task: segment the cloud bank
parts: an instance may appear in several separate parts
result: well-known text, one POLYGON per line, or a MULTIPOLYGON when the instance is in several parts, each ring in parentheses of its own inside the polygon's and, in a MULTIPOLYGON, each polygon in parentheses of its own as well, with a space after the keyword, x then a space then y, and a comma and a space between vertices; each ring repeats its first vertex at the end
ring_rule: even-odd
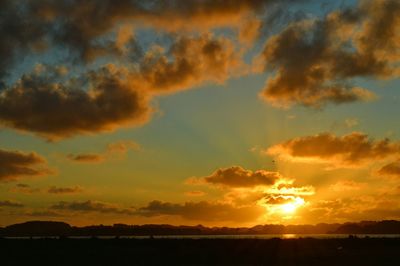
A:
POLYGON ((36 153, 28 153, 17 151, 12 151, 4 150, 0 149, 0 181, 11 181, 19 179, 25 177, 36 177, 51 174, 52 172, 47 166, 45 159, 36 153))
POLYGON ((244 187, 267 186, 271 186, 283 178, 278 172, 272 172, 264 170, 259 170, 255 171, 247 170, 239 166, 233 166, 226 168, 221 168, 217 170, 209 176, 201 178, 190 179, 189 182, 196 183, 205 183, 213 185, 221 185, 229 187, 238 187, 236 188, 244 187))
POLYGON ((323 133, 311 136, 301 137, 295 138, 271 147, 266 150, 267 154, 275 156, 292 161, 297 161, 323 163, 327 163, 337 167, 354 167, 380 160, 388 159, 394 156, 399 156, 400 152, 400 143, 391 141, 389 139, 377 140, 370 139, 366 134, 358 132, 354 132, 347 135, 341 136, 336 136, 330 133, 323 133))
POLYGON ((400 56, 400 45, 398 41, 400 29, 400 20, 397 15, 400 10, 400 3, 394 0, 378 1, 362 1, 356 6, 330 13, 321 19, 309 19, 292 23, 287 28, 273 36, 266 42, 262 56, 264 57, 266 70, 275 72, 274 76, 269 79, 261 96, 271 104, 282 107, 286 107, 296 104, 320 108, 327 103, 333 103, 337 104, 349 102, 370 100, 375 97, 373 93, 363 88, 352 85, 351 79, 357 77, 390 78, 396 78, 399 74, 398 64, 400 56))

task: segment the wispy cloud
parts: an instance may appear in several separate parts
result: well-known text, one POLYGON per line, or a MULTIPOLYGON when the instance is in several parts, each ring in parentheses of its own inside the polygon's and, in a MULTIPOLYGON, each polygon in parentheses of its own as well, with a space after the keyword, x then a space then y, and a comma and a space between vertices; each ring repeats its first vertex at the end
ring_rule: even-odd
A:
POLYGON ((70 161, 80 163, 100 163, 112 159, 117 159, 125 155, 129 150, 133 150, 137 151, 140 150, 140 145, 132 141, 120 141, 108 144, 105 151, 101 153, 88 153, 72 154, 68 154, 67 157, 70 161))

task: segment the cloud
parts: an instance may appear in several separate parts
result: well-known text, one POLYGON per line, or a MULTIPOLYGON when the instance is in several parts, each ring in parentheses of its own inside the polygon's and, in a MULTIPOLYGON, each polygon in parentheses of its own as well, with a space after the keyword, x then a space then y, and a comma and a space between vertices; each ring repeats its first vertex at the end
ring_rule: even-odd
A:
MULTIPOLYGON (((125 0, 116 2, 109 0, 102 1, 94 0, 80 2, 65 0, 47 0, 43 1, 1 1, 0 33, 3 41, 0 46, 0 124, 10 128, 33 133, 50 140, 57 140, 81 134, 89 134, 111 131, 121 127, 139 126, 148 121, 153 110, 149 103, 154 96, 188 89, 208 83, 223 84, 228 78, 246 73, 247 68, 242 59, 243 54, 233 39, 221 34, 217 37, 212 34, 214 28, 225 27, 237 29, 241 42, 251 42, 257 38, 260 22, 258 18, 270 7, 290 5, 293 1, 262 0, 230 1, 158 1, 146 2, 125 0), (56 60, 41 70, 16 77, 22 70, 14 71, 27 56, 45 58, 49 55, 56 60), (136 29, 149 31, 153 29, 170 40, 157 44, 139 43, 135 34, 136 29), (74 68, 71 72, 55 71, 66 68, 57 66, 57 61, 74 68), (67 55, 59 59, 58 53, 67 55), (93 69, 104 64, 100 69, 93 69)), ((31 65, 21 70, 29 69, 31 65)))
MULTIPOLYGON (((211 35, 213 27, 227 26, 237 29, 239 42, 243 43, 250 42, 257 38, 262 17, 276 6, 287 7, 295 1, 258 0, 254 1, 167 1, 154 1, 146 4, 139 1, 101 1, 93 0, 80 3, 65 0, 57 1, 4 1, 0 2, 2 13, 0 34, 4 40, 0 46, 0 57, 2 61, 0 68, 0 124, 19 130, 30 132, 51 140, 56 140, 82 134, 91 134, 109 131, 128 126, 140 126, 148 121, 153 111, 150 103, 154 96, 172 93, 210 83, 223 84, 227 79, 248 72, 248 67, 243 61, 243 52, 232 38, 211 35), (54 65, 48 66, 41 72, 23 74, 13 85, 15 77, 6 80, 2 78, 7 70, 13 70, 15 62, 22 62, 26 55, 35 56, 53 52, 53 50, 70 51, 65 64, 74 66, 74 71, 67 74, 54 65), (139 44, 133 31, 138 28, 148 30, 148 26, 167 32, 172 44, 167 47, 146 44, 146 52, 139 44), (77 73, 99 66, 105 62, 109 64, 99 69, 83 73, 77 73), (190 29, 177 34, 176 29, 190 29), (77 57, 80 64, 75 68, 77 57), (89 64, 101 57, 100 61, 89 64)), ((317 107, 327 101, 342 102, 371 98, 372 94, 364 89, 344 84, 343 80, 357 76, 391 77, 396 74, 392 62, 398 61, 397 25, 398 19, 395 15, 399 5, 394 1, 369 1, 353 10, 338 11, 312 23, 293 23, 285 30, 268 41, 263 53, 269 69, 277 70, 276 76, 269 81, 264 96, 273 102, 287 104, 297 102, 317 107), (349 37, 354 49, 344 49, 349 37), (383 25, 386 31, 378 31, 383 25), (353 30, 357 34, 346 34, 353 30)))
MULTIPOLYGON (((166 5, 158 5, 152 12, 157 16, 153 17, 148 17, 154 20, 153 23, 159 27, 186 28, 190 27, 200 29, 224 26, 232 27, 231 26, 237 24, 246 17, 254 13, 260 13, 269 5, 277 4, 279 1, 263 0, 248 0, 242 1, 236 0, 228 2, 224 1, 219 1, 208 0, 204 1, 171 1, 166 5), (171 24, 162 26, 161 24, 166 22, 167 18, 171 24), (191 21, 185 24, 187 17, 191 17, 191 21)), ((280 1, 282 4, 290 1, 280 1)), ((162 3, 159 0, 158 3, 162 3)))
POLYGON ((365 183, 362 183, 356 182, 352 180, 341 180, 331 185, 329 188, 334 191, 339 192, 349 191, 360 190, 364 185, 365 187, 365 183))
POLYGON ((336 136, 330 133, 323 133, 312 136, 300 137, 289 140, 280 144, 275 145, 267 149, 266 153, 270 155, 277 156, 292 161, 296 161, 322 163, 327 163, 337 167, 355 167, 360 165, 390 158, 400 154, 400 142, 391 142, 389 139, 377 140, 370 139, 365 133, 354 132, 347 135, 341 136, 336 136))
POLYGON ((23 184, 21 183, 19 184, 18 184, 13 188, 10 189, 11 192, 18 193, 31 194, 41 192, 41 189, 37 188, 33 188, 27 184, 23 184))
POLYGON ((137 143, 132 141, 126 140, 124 141, 119 141, 111 143, 107 145, 107 152, 110 153, 117 153, 124 154, 128 152, 130 150, 140 150, 140 145, 137 143))
POLYGON ((236 75, 240 74, 241 68, 244 67, 239 54, 236 50, 232 41, 224 37, 216 37, 210 34, 203 34, 198 37, 191 37, 181 36, 177 38, 168 51, 163 53, 162 49, 151 50, 146 54, 141 63, 139 73, 134 73, 132 79, 137 81, 147 90, 154 94, 158 94, 169 93, 194 87, 210 82, 221 84, 230 77, 236 75))
POLYGON ((245 187, 266 186, 270 186, 275 184, 275 183, 284 178, 277 172, 271 172, 263 170, 259 170, 255 171, 247 170, 239 166, 234 166, 227 168, 221 168, 217 170, 209 176, 204 177, 200 178, 192 178, 187 181, 187 183, 192 184, 202 184, 202 183, 214 185, 221 185, 229 187, 245 187))
POLYGON ((111 131, 121 127, 142 125, 148 121, 153 110, 150 104, 150 100, 157 95, 189 89, 207 82, 222 83, 232 75, 241 66, 241 60, 231 41, 222 37, 215 38, 208 34, 197 37, 190 38, 186 37, 178 38, 167 52, 157 51, 149 51, 136 67, 132 66, 120 67, 111 64, 104 66, 96 71, 90 71, 74 78, 59 72, 59 67, 40 65, 31 73, 24 75, 15 84, 0 91, 0 123, 11 128, 34 133, 49 140, 56 140, 73 136, 79 134, 86 134, 111 131))
POLYGON ((16 61, 17 57, 36 52, 42 52, 50 49, 54 46, 63 46, 73 55, 84 62, 90 62, 100 56, 119 56, 124 55, 124 46, 129 43, 135 51, 138 46, 132 28, 146 28, 150 27, 163 31, 172 32, 183 31, 187 32, 196 31, 207 31, 219 27, 236 27, 248 19, 258 14, 262 14, 270 7, 287 5, 294 1, 261 0, 231 1, 230 2, 209 0, 203 1, 153 1, 149 3, 141 1, 130 1, 92 0, 78 3, 74 1, 62 0, 48 0, 44 1, 1 1, 0 5, 2 16, 0 33, 3 41, 0 47, 0 57, 6 59, 0 67, 0 74, 6 70, 8 66, 16 61), (116 28, 120 33, 114 39, 109 36, 116 28))
POLYGON ((87 76, 90 86, 88 91, 84 90, 70 80, 66 82, 57 82, 58 75, 51 69, 23 76, 13 87, 0 92, 0 121, 7 126, 21 130, 33 132, 52 140, 67 137, 81 133, 89 133, 99 131, 109 131, 117 127, 125 125, 137 125, 142 124, 148 120, 151 109, 148 105, 146 97, 128 85, 121 77, 121 73, 113 67, 109 66, 96 73, 91 73, 87 76))
POLYGON ((70 154, 66 156, 70 161, 80 163, 100 163, 106 160, 111 159, 115 159, 125 155, 129 150, 140 150, 140 145, 132 141, 120 141, 112 143, 107 145, 106 150, 102 153, 92 153, 70 154))
POLYGON ((0 207, 6 207, 15 208, 19 208, 24 207, 24 205, 20 203, 15 201, 6 200, 4 201, 0 201, 0 207))
POLYGON ((205 192, 201 191, 188 191, 184 193, 187 196, 193 197, 197 197, 204 196, 205 194, 205 192))
POLYGON ((16 187, 21 188, 29 188, 31 187, 27 184, 24 184, 20 183, 16 185, 16 187))
POLYGON ((400 20, 397 15, 400 10, 400 3, 394 0, 378 1, 362 1, 358 6, 333 12, 322 19, 310 19, 290 24, 286 29, 270 38, 264 47, 263 56, 265 60, 266 69, 276 72, 267 82, 264 91, 260 94, 265 100, 274 105, 282 107, 286 107, 296 104, 320 108, 327 103, 341 103, 370 100, 375 97, 373 93, 363 88, 352 85, 350 79, 357 77, 390 78, 396 78, 399 72, 398 63, 400 56, 399 32, 400 20))
POLYGON ((205 185, 222 188, 224 193, 221 199, 218 203, 222 203, 236 207, 251 206, 263 207, 265 212, 274 213, 279 212, 279 206, 274 206, 292 202, 297 206, 305 205, 305 198, 315 194, 315 190, 313 186, 299 186, 295 184, 295 180, 283 176, 277 172, 271 172, 263 170, 251 171, 238 166, 231 166, 233 167, 219 169, 209 176, 199 178, 193 177, 186 180, 186 184, 191 185, 205 185))
POLYGON ((306 186, 296 186, 293 180, 292 182, 280 184, 277 186, 269 190, 269 194, 274 195, 285 195, 304 196, 310 196, 315 194, 315 189, 314 187, 310 185, 306 186))
POLYGON ((73 187, 61 187, 51 186, 47 191, 48 193, 53 194, 74 194, 82 192, 82 188, 77 186, 73 187))
POLYGON ((89 201, 81 201, 83 202, 76 201, 70 202, 62 201, 50 207, 51 210, 66 211, 89 212, 96 212, 106 214, 126 214, 124 215, 134 214, 134 210, 127 208, 123 208, 115 204, 108 203, 104 202, 88 200, 89 201))
POLYGON ((351 128, 357 126, 359 123, 358 119, 354 118, 346 118, 348 119, 344 119, 346 120, 344 121, 347 128, 351 128))
POLYGON ((17 151, 9 151, 0 149, 0 181, 11 181, 25 177, 34 177, 46 175, 53 173, 51 170, 47 168, 46 161, 43 157, 35 153, 28 153, 17 151))
POLYGON ((274 205, 277 204, 277 205, 289 203, 294 201, 295 197, 290 195, 276 195, 278 196, 272 195, 268 195, 270 196, 265 197, 265 202, 266 204, 270 204, 274 205))
POLYGON ((108 31, 119 22, 126 21, 133 23, 138 27, 145 26, 150 26, 158 29, 174 31, 179 30, 204 30, 224 26, 231 27, 238 24, 242 19, 256 13, 262 13, 266 7, 273 5, 285 5, 292 1, 260 0, 235 0, 230 2, 209 0, 201 1, 163 1, 157 0, 150 3, 146 3, 139 1, 119 1, 117 2, 109 0, 97 1, 89 1, 77 4, 73 2, 62 0, 64 1, 46 1, 46 3, 34 3, 35 11, 40 17, 49 19, 53 22, 59 20, 63 21, 61 33, 58 34, 61 40, 73 40, 72 44, 82 46, 89 45, 84 41, 87 39, 92 39, 108 31), (66 17, 70 19, 66 21, 61 20, 66 17), (186 19, 190 16, 190 20, 186 19))
POLYGON ((84 163, 99 163, 104 161, 104 156, 100 154, 81 154, 73 155, 75 154, 70 154, 66 157, 70 160, 75 162, 84 163))
POLYGON ((256 205, 246 206, 235 206, 230 204, 204 201, 198 202, 185 202, 184 204, 156 201, 151 201, 148 205, 137 210, 137 215, 148 217, 156 216, 171 215, 181 216, 182 217, 189 220, 212 221, 224 221, 245 222, 254 221, 261 216, 265 212, 264 208, 256 205))
POLYGON ((22 215, 25 215, 33 217, 61 217, 65 216, 61 214, 53 211, 48 210, 40 211, 41 210, 37 211, 26 212, 22 215))
POLYGON ((251 46, 253 45, 255 40, 259 37, 261 28, 262 26, 262 21, 258 19, 250 19, 248 20, 243 22, 239 29, 238 38, 239 42, 246 46, 251 46))
POLYGON ((0 90, 2 83, 4 77, 9 74, 11 66, 12 68, 16 62, 18 57, 21 57, 33 52, 38 51, 43 44, 43 38, 47 29, 47 25, 41 22, 31 15, 29 11, 20 8, 21 1, 14 1, 2 0, 0 3, 0 35, 2 40, 0 44, 0 90))
POLYGON ((78 186, 72 187, 62 187, 52 186, 48 188, 34 188, 26 184, 17 184, 14 188, 10 189, 11 192, 18 193, 30 194, 37 193, 61 194, 74 194, 82 192, 83 190, 82 188, 78 186))
MULTIPOLYGON (((276 216, 280 219, 285 208, 290 210, 307 204, 306 199, 315 194, 315 190, 313 186, 299 186, 295 184, 295 180, 283 176, 277 172, 271 172, 263 170, 251 171, 238 166, 234 166, 227 168, 221 168, 217 170, 209 176, 199 178, 193 177, 186 180, 186 184, 191 185, 207 185, 213 187, 222 188, 219 192, 223 192, 219 201, 213 202, 201 202, 204 205, 210 204, 228 206, 238 209, 243 208, 248 208, 256 213, 260 210, 259 217, 263 216, 263 218, 272 220, 277 219, 276 216)), ((166 211, 160 211, 156 213, 164 213, 167 215, 171 207, 171 213, 180 211, 186 208, 186 203, 173 204, 156 201, 149 204, 150 208, 145 208, 151 210, 159 208, 166 211)), ((196 206, 191 206, 194 210, 196 206)))
POLYGON ((5 0, 0 2, 0 10, 2 10, 0 33, 3 41, 0 47, 0 58, 4 59, 0 67, 0 77, 18 58, 29 54, 47 51, 55 46, 66 48, 75 59, 79 59, 86 63, 92 61, 101 56, 124 56, 124 49, 127 44, 132 46, 133 50, 137 50, 138 45, 133 32, 133 28, 146 28, 151 27, 161 31, 176 32, 208 31, 218 27, 237 27, 250 17, 263 13, 270 6, 286 6, 293 1, 262 0, 230 1, 231 2, 210 0, 202 1, 153 1, 149 3, 141 1, 130 1, 92 0, 81 2, 62 0, 30 1, 9 1, 5 0), (117 30, 118 34, 112 39, 112 32, 117 30))
POLYGON ((383 167, 378 170, 378 175, 383 176, 400 177, 400 161, 395 161, 393 162, 392 162, 383 166, 383 167))
POLYGON ((147 3, 132 1, 91 0, 78 4, 74 1, 63 0, 57 1, 47 0, 43 1, 1 1, 2 15, 0 33, 4 41, 0 46, 0 57, 2 61, 0 68, 0 124, 10 128, 33 133, 52 141, 79 135, 112 131, 122 127, 140 126, 147 122, 154 111, 150 104, 154 96, 190 89, 208 83, 223 84, 227 79, 247 73, 248 66, 242 60, 243 53, 232 38, 210 34, 215 27, 237 28, 241 42, 252 42, 257 38, 260 22, 256 15, 262 15, 269 7, 289 5, 292 1, 261 0, 253 1, 186 1, 154 1, 147 3), (40 71, 28 72, 19 78, 15 76, 4 78, 6 69, 15 74, 13 63, 24 61, 25 56, 47 56, 55 52, 68 54, 59 61, 73 67, 73 71, 58 71, 65 68, 57 65, 57 60, 40 71), (133 30, 142 29, 149 31, 150 26, 170 38, 162 44, 146 44, 144 49, 137 39, 133 30), (106 64, 98 69, 93 68, 106 64))
POLYGON ((394 197, 387 194, 378 193, 378 194, 369 195, 353 196, 337 198, 333 199, 317 200, 310 202, 307 208, 303 208, 299 213, 302 217, 304 219, 308 221, 321 222, 337 222, 360 221, 371 220, 371 217, 375 219, 377 217, 383 220, 396 219, 400 219, 398 193, 394 197))
POLYGON ((128 215, 148 217, 163 216, 179 216, 185 219, 191 220, 212 221, 225 221, 248 222, 253 221, 265 212, 264 208, 252 202, 252 204, 238 206, 233 204, 220 202, 211 202, 205 201, 195 202, 175 203, 156 201, 151 201, 145 206, 138 208, 126 208, 116 204, 104 202, 88 200, 89 201, 73 201, 71 202, 61 201, 49 207, 47 211, 55 212, 59 215, 62 215, 73 212, 78 212, 87 214, 94 213, 120 215, 128 215))

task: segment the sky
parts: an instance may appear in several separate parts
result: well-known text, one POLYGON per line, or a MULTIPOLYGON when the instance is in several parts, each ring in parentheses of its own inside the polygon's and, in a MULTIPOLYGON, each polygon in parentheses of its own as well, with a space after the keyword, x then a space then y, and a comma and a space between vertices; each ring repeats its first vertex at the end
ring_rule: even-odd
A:
POLYGON ((396 0, 325 1, 307 0, 196 0, 190 1, 78 0, 0 0, 0 195, 0 226, 32 220, 64 221, 76 225, 125 223, 224 226, 251 226, 259 224, 308 224, 400 219, 400 125, 398 121, 400 73, 400 2, 396 0))

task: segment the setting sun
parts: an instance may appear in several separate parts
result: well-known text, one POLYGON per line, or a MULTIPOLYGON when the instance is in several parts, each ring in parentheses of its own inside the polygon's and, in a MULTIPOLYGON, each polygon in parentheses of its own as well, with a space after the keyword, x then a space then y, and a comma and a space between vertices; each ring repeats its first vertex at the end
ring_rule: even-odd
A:
POLYGON ((295 211, 297 207, 294 203, 288 203, 281 206, 281 208, 282 212, 287 213, 291 213, 295 212, 295 211))
POLYGON ((283 213, 288 214, 294 213, 297 209, 299 207, 305 204, 304 200, 301 198, 295 198, 293 202, 291 202, 281 205, 280 208, 283 213))

